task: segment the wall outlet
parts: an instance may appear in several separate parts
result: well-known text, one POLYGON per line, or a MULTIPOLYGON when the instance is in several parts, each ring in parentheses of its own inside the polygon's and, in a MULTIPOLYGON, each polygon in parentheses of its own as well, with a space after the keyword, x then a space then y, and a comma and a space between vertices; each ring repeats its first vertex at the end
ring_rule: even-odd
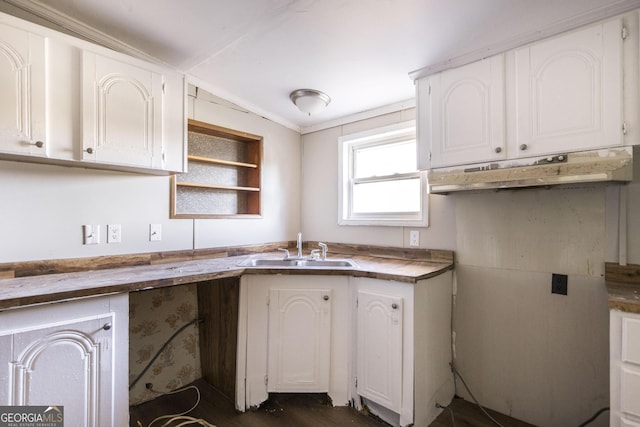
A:
POLYGON ((162 233, 161 224, 150 224, 149 231, 149 240, 152 241, 160 241, 162 238, 162 233))
POLYGON ((100 225, 94 225, 88 224, 83 226, 83 242, 85 245, 100 244, 100 225))
POLYGON ((417 230, 411 230, 410 233, 409 242, 409 246, 414 247, 418 247, 419 245, 419 231, 417 230))
POLYGON ((552 274, 551 291, 553 294, 568 295, 568 276, 563 274, 556 274, 552 274))
POLYGON ((119 224, 108 224, 107 227, 107 243, 120 243, 121 241, 121 225, 119 224))

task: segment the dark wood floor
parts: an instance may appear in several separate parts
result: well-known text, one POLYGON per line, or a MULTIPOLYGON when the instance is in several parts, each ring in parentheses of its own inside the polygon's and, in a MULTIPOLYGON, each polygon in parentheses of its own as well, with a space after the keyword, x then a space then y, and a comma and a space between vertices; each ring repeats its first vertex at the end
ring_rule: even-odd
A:
MULTIPOLYGON (((387 427, 386 423, 371 416, 365 415, 350 407, 331 407, 323 394, 275 394, 258 409, 240 414, 235 411, 233 403, 201 379, 194 384, 201 390, 201 403, 189 415, 198 418, 202 418, 219 427, 280 427, 284 426, 301 427, 334 427, 338 426, 369 427, 387 427)), ((130 427, 145 427, 158 416, 182 412, 188 409, 195 403, 196 393, 193 389, 179 394, 161 396, 152 401, 130 408, 130 427)), ((480 410, 476 405, 460 399, 454 399, 451 405, 455 418, 456 427, 491 427, 495 426, 480 410)), ((531 425, 494 412, 490 412, 504 427, 531 427, 531 425)), ((429 427, 452 427, 450 412, 446 409, 429 427)), ((157 423, 153 426, 162 425, 157 423)))

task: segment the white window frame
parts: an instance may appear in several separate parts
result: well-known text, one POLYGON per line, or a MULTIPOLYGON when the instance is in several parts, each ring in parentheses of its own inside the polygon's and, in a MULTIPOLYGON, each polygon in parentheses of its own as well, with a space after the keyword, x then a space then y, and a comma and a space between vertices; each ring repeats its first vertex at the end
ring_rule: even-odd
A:
MULTIPOLYGON (((354 149, 366 146, 396 142, 409 138, 416 138, 416 124, 415 120, 400 123, 353 134, 339 137, 338 194, 338 225, 345 225, 408 226, 421 227, 428 227, 428 201, 426 173, 418 170, 418 164, 415 172, 375 178, 381 181, 390 181, 396 179, 404 179, 418 177, 420 181, 420 202, 421 210, 417 212, 406 213, 402 212, 386 212, 362 214, 356 214, 352 212, 352 194, 355 181, 353 177, 354 165, 354 159, 353 155, 354 149)), ((357 182, 366 182, 366 178, 357 182)))

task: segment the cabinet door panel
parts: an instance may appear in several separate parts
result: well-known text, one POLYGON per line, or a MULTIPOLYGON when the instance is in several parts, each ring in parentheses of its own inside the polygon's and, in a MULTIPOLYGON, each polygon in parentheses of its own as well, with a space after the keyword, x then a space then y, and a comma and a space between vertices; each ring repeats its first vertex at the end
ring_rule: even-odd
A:
POLYGON ((400 412, 402 393, 403 320, 403 298, 398 298, 358 291, 357 328, 357 390, 360 395, 382 405, 395 412, 400 412))
POLYGON ((517 131, 516 144, 510 156, 525 156, 618 145, 622 145, 622 20, 616 20, 594 26, 516 50, 516 109, 517 131))
POLYGON ((83 127, 84 143, 83 159, 102 163, 125 164, 136 166, 162 168, 162 78, 160 74, 88 52, 83 52, 83 79, 84 123, 83 127))
POLYGON ((330 345, 331 332, 331 291, 326 289, 269 289, 269 337, 268 392, 329 392, 330 345))
POLYGON ((499 160, 504 158, 506 151, 504 147, 504 62, 502 54, 492 58, 440 73, 431 79, 431 134, 432 166, 436 167, 453 165, 479 161, 499 160))
POLYGON ((9 382, 12 394, 9 398, 9 405, 55 405, 64 406, 65 416, 65 426, 94 427, 111 425, 112 413, 106 409, 111 407, 112 377, 111 368, 113 363, 112 350, 113 328, 103 329, 104 324, 113 324, 113 315, 107 315, 101 318, 85 320, 67 324, 18 332, 12 335, 13 351, 9 372, 9 382))
POLYGON ((36 156, 46 156, 45 125, 45 55, 44 38, 4 24, 0 24, 0 95, 0 151, 12 154, 22 154, 36 156))

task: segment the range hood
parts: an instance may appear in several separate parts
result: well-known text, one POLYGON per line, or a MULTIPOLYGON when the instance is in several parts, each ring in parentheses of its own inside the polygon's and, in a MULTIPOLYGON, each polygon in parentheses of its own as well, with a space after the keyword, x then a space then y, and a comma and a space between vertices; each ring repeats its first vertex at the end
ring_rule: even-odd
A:
POLYGON ((640 176, 640 168, 634 164, 634 157, 638 156, 640 146, 629 146, 581 152, 556 154, 542 157, 510 160, 442 169, 433 169, 428 172, 429 188, 430 193, 446 193, 464 191, 494 189, 511 189, 572 184, 607 182, 623 183, 632 181, 635 176, 640 176))

